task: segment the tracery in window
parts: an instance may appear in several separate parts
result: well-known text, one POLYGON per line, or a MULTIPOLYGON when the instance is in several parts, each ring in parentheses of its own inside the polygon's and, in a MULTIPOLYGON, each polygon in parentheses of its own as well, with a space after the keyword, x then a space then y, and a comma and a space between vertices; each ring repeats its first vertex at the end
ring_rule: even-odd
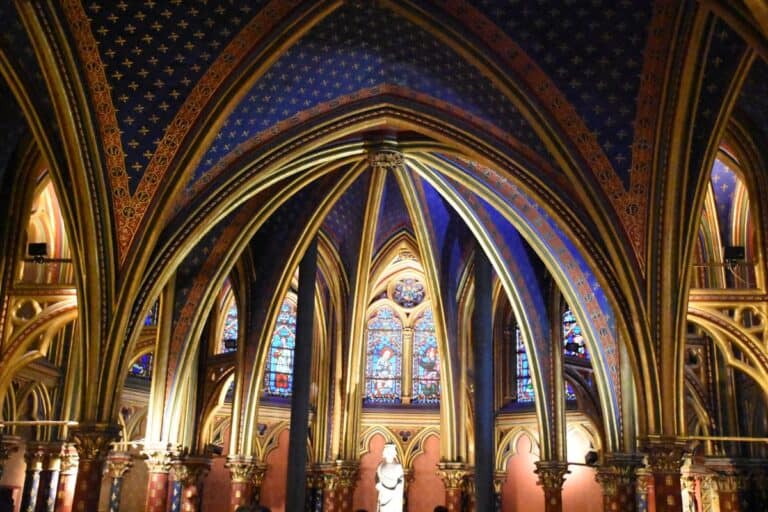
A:
POLYGON ((534 393, 532 381, 530 373, 529 362, 525 346, 523 342, 521 331, 518 326, 516 329, 516 359, 517 399, 517 403, 532 403, 534 400, 534 393))
POLYGON ((566 309, 562 317, 562 326, 564 355, 589 360, 589 355, 583 335, 582 330, 575 317, 570 309, 566 309))
POLYGON ((381 404, 399 404, 401 399, 403 331, 403 324, 392 308, 387 305, 382 305, 377 309, 375 314, 368 322, 366 370, 366 383, 365 402, 381 404))
POLYGON ((267 362, 264 388, 267 395, 278 397, 290 397, 292 392, 292 378, 296 332, 296 305, 290 300, 286 299, 282 303, 270 344, 270 349, 267 362))
POLYGON ((238 314, 238 308, 235 300, 232 299, 226 313, 224 318, 222 331, 220 352, 222 353, 235 351, 237 347, 239 325, 238 314))
POLYGON ((152 375, 153 354, 151 352, 142 355, 133 363, 129 371, 129 375, 135 377, 150 379, 152 375))
POLYGON ((413 355, 413 403, 439 403, 440 391, 440 362, 432 309, 425 310, 414 326, 413 355))

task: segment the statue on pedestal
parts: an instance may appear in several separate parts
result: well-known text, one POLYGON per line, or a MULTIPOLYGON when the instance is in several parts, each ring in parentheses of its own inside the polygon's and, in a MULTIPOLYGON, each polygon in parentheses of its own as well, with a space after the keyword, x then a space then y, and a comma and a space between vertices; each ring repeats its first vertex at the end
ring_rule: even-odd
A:
POLYGON ((392 443, 387 443, 384 447, 382 453, 383 460, 376 469, 376 488, 378 492, 377 512, 402 512, 403 508, 404 478, 404 472, 401 464, 396 461, 396 446, 392 443))

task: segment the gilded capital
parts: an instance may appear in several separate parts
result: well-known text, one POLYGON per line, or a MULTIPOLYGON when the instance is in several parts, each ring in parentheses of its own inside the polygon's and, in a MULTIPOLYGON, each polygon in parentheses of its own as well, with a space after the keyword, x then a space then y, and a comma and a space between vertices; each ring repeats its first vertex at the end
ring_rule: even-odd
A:
POLYGON ((181 482, 183 486, 199 485, 211 469, 211 460, 204 457, 191 457, 187 456, 173 461, 172 466, 175 480, 181 482))
POLYGON ((230 471, 232 482, 237 483, 252 483, 257 486, 260 486, 266 469, 266 464, 262 463, 251 457, 245 457, 236 456, 229 457, 225 466, 230 471))
POLYGON ((649 469, 655 474, 659 474, 680 475, 685 453, 685 444, 675 440, 664 440, 650 443, 647 447, 647 457, 649 469))
POLYGON ((439 464, 436 474, 441 478, 445 486, 446 490, 461 490, 464 488, 466 479, 469 473, 466 467, 463 463, 445 462, 439 464))
POLYGON ((338 476, 338 486, 340 487, 351 488, 355 486, 358 476, 359 463, 356 461, 336 461, 336 472, 338 476))
POLYGON ((106 465, 106 472, 111 478, 116 479, 122 478, 125 474, 133 465, 133 460, 130 454, 122 452, 114 452, 109 454, 106 465))
POLYGON ((111 443, 119 437, 120 430, 118 426, 110 424, 83 424, 71 429, 71 435, 81 460, 102 460, 106 458, 109 452, 111 443))
POLYGON ((539 478, 537 483, 543 487, 545 491, 552 490, 561 490, 565 479, 565 475, 569 473, 567 463, 560 461, 538 461, 536 464, 536 468, 535 472, 539 478))
POLYGON ((145 462, 148 468, 149 473, 169 473, 171 469, 173 460, 175 454, 171 450, 165 449, 146 449, 142 453, 147 457, 145 462))

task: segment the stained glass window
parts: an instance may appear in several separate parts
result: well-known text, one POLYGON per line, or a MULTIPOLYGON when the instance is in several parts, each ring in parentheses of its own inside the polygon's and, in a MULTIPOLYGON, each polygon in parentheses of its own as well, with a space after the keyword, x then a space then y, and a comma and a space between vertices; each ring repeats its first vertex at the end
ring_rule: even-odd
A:
POLYGON ((157 324, 159 308, 159 300, 156 300, 145 318, 144 323, 145 326, 156 326, 157 324))
POLYGON ((568 356, 585 359, 589 360, 589 356, 583 336, 581 328, 571 310, 567 309, 564 313, 562 319, 563 338, 564 348, 564 354, 568 356))
POLYGON ((409 277, 401 279, 396 283, 392 292, 392 299, 404 308, 412 308, 422 303, 426 294, 425 286, 417 279, 409 277))
POLYGON ((367 344, 366 379, 365 401, 370 403, 387 404, 395 404, 400 403, 401 395, 402 357, 402 346, 403 328, 402 323, 393 310, 387 306, 382 306, 368 322, 367 344))
POLYGON ((534 401, 534 393, 527 354, 520 329, 516 327, 516 340, 517 396, 517 403, 530 403, 534 401))
POLYGON ((220 349, 221 352, 231 352, 237 350, 238 332, 239 325, 238 318, 238 310, 236 302, 232 300, 229 308, 225 316, 220 349))
POLYGON ((292 378, 296 331, 296 307, 290 300, 284 300, 273 333, 267 362, 265 380, 265 394, 280 397, 290 397, 292 390, 292 378))
POLYGON ((440 397, 440 363, 433 314, 431 308, 424 311, 423 315, 417 321, 414 326, 413 353, 413 403, 432 404, 438 404, 440 397))
POLYGON ((577 398, 574 390, 570 382, 566 381, 565 384, 565 397, 566 401, 576 401, 577 398))
POLYGON ((136 377, 144 378, 149 379, 152 375, 152 371, 153 353, 148 353, 139 357, 132 365, 129 371, 129 375, 136 377))

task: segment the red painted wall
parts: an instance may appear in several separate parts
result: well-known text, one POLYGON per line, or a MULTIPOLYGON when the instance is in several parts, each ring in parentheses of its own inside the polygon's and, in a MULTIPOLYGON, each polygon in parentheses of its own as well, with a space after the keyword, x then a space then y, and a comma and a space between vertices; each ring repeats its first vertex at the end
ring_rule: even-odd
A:
POLYGON ((502 512, 544 512, 544 496, 541 487, 537 485, 537 477, 534 473, 535 469, 535 462, 540 458, 531 453, 532 444, 529 436, 523 435, 518 440, 516 447, 516 454, 509 459, 507 466, 507 478, 502 489, 502 512))
POLYGON ((378 465, 382 459, 381 455, 385 440, 382 435, 376 434, 371 437, 368 448, 368 452, 360 458, 359 476, 353 497, 353 511, 363 510, 371 512, 376 511, 377 505, 377 492, 375 488, 375 472, 378 465))
MULTIPOLYGON (((566 477, 563 489, 563 512, 585 512, 602 509, 602 491, 595 477, 595 469, 589 467, 573 465, 569 466, 570 473, 566 477)), ((591 448, 589 438, 582 430, 568 430, 567 439, 568 462, 584 463, 584 457, 591 448)))
POLYGON ((270 508, 272 512, 284 512, 285 510, 287 469, 288 457, 289 432, 286 428, 279 436, 278 441, 278 446, 267 455, 266 462, 268 466, 265 475, 262 486, 261 495, 261 504, 270 508))
POLYGON ((413 480, 408 489, 408 510, 416 512, 421 511, 432 512, 437 505, 445 505, 445 489, 442 481, 436 472, 440 457, 440 439, 436 436, 429 436, 423 443, 424 453, 415 458, 413 462, 413 480))

